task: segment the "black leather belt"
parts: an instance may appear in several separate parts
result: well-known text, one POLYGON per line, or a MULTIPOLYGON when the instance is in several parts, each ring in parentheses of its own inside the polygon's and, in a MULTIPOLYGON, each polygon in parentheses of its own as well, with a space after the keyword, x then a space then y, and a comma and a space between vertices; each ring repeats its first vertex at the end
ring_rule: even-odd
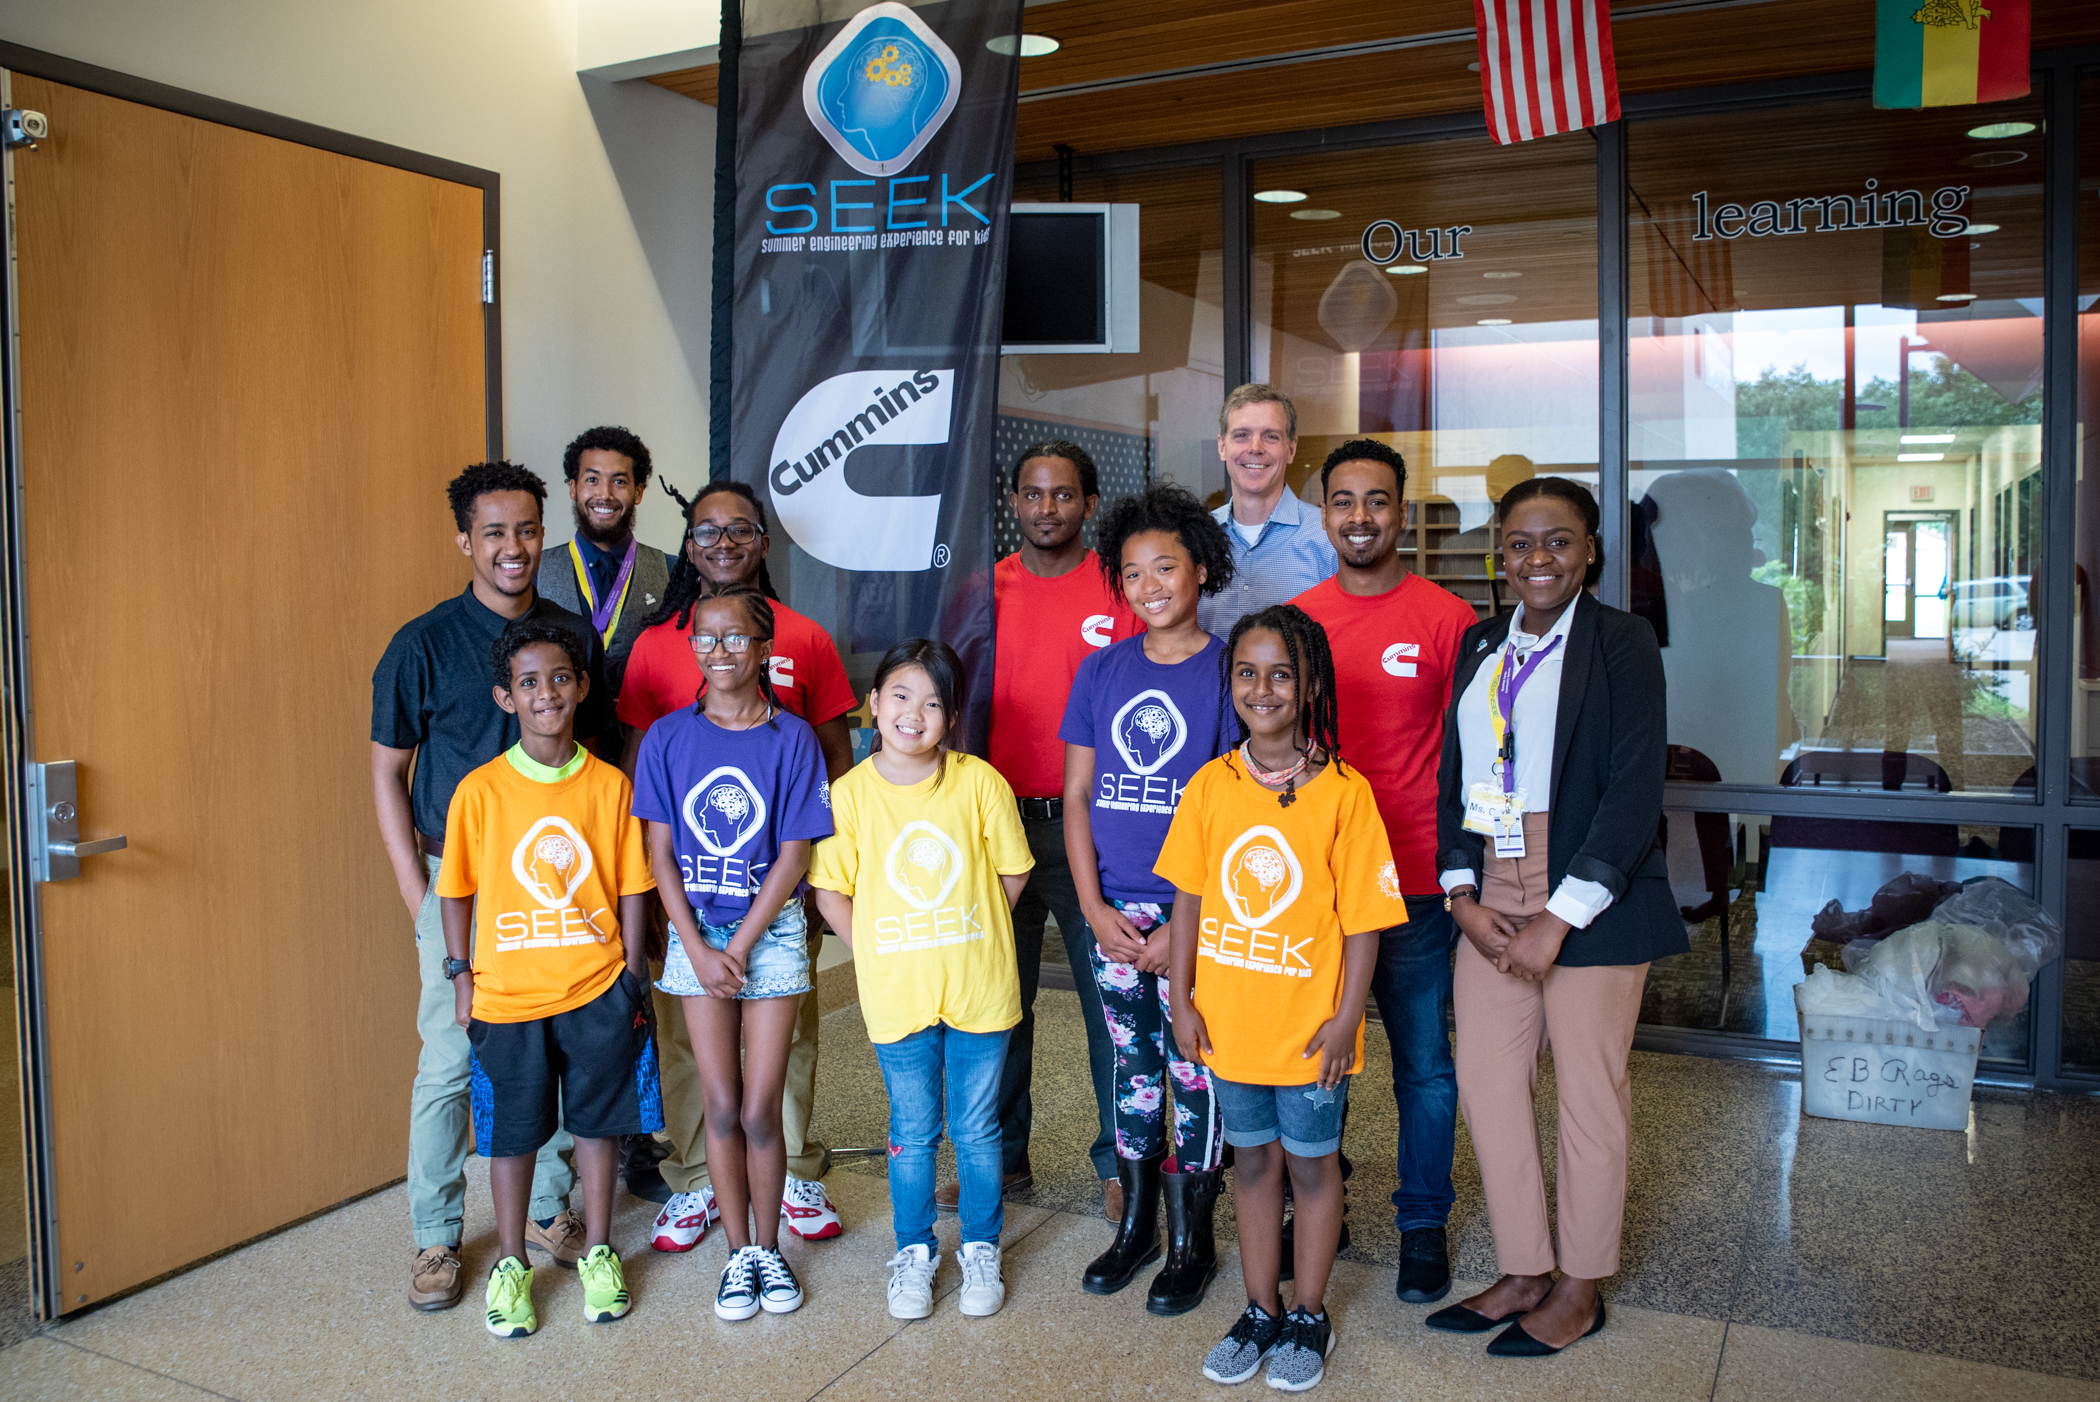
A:
POLYGON ((1061 820, 1064 806, 1062 798, 1030 798, 1024 797, 1018 799, 1020 813, 1026 819, 1036 821, 1046 821, 1061 820))

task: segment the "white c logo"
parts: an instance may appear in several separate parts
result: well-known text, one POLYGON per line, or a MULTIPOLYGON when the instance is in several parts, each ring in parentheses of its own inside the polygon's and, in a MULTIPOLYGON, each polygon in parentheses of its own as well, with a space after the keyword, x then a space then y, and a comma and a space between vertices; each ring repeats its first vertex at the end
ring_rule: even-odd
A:
POLYGON ((1420 644, 1396 643, 1387 647, 1382 654, 1381 663, 1383 670, 1396 677, 1416 677, 1418 673, 1418 663, 1410 659, 1419 658, 1420 644))
POLYGON ((861 448, 947 443, 950 439, 953 369, 856 371, 830 377, 803 394, 776 433, 768 478, 774 510, 794 541, 814 557, 835 567, 868 572, 917 572, 933 568, 942 496, 869 496, 855 490, 846 480, 846 458, 861 448))
POLYGON ((1082 639, 1092 647, 1101 648, 1109 643, 1114 624, 1113 618, 1108 615, 1095 614, 1087 617, 1083 622, 1080 629, 1082 639))

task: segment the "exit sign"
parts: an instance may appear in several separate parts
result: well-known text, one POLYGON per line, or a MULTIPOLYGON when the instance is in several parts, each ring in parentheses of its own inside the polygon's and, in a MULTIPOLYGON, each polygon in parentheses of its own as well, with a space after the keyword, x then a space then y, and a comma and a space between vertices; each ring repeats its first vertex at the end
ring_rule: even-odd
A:
POLYGON ((1915 503, 1928 503, 1934 500, 1934 487, 1930 485, 1920 485, 1910 487, 1910 500, 1915 503))

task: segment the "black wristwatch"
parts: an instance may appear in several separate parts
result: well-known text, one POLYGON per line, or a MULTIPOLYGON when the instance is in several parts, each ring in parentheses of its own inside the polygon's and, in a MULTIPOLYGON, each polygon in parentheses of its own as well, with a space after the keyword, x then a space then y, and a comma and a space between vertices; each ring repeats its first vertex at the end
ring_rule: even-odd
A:
POLYGON ((449 980, 455 979, 459 974, 470 972, 472 968, 471 961, 447 957, 443 962, 443 974, 449 980))

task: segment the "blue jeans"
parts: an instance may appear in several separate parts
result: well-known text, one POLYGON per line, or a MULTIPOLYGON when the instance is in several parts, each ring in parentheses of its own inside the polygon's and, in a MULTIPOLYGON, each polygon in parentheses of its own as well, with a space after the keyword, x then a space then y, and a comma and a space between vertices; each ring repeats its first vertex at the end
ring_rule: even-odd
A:
POLYGON ((1454 1199, 1452 1177, 1457 1107, 1456 1079, 1445 1014, 1452 992, 1452 954, 1460 932, 1439 896, 1406 897, 1409 922, 1382 932, 1371 988, 1390 1042, 1399 1126, 1397 1162, 1400 1187, 1392 1196, 1398 1230, 1446 1226, 1454 1199))
POLYGON ((937 1023, 894 1042, 874 1044, 890 1103, 888 1175, 896 1241, 899 1251, 917 1242, 938 1251, 934 1230, 936 1149, 942 1132, 944 1099, 947 1134, 955 1146, 960 1186, 961 1242, 998 1242, 1003 1227, 1001 1143, 997 1112, 997 1095, 1010 1033, 968 1033, 937 1023))

